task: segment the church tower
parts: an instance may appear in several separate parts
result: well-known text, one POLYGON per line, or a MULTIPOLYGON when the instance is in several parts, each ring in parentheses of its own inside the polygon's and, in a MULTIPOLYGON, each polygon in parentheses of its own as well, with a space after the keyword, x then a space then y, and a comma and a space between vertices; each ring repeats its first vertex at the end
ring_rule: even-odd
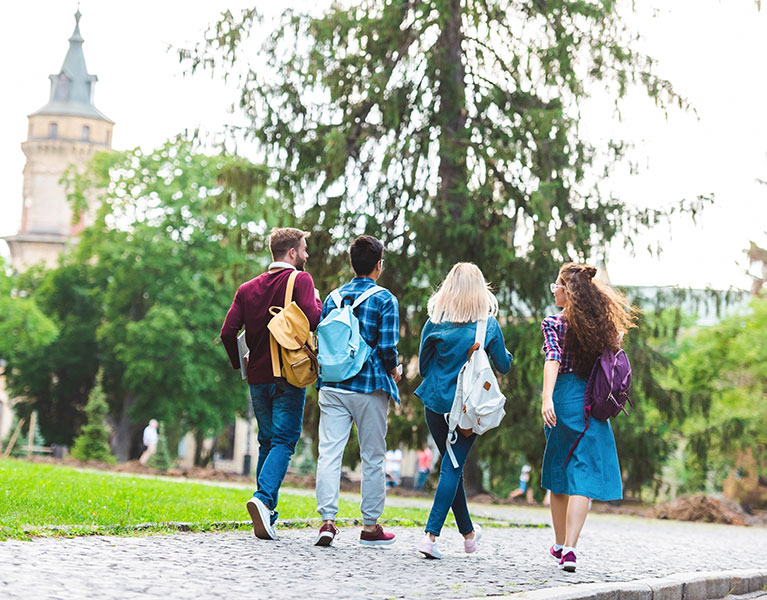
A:
POLYGON ((72 212, 66 197, 66 191, 59 181, 64 171, 73 164, 81 171, 95 153, 111 149, 113 122, 96 108, 93 101, 96 76, 88 73, 82 48, 83 42, 79 26, 81 15, 78 9, 75 15, 76 26, 69 40, 69 48, 59 73, 48 76, 51 82, 49 103, 28 116, 28 139, 21 144, 26 160, 24 171, 22 223, 18 234, 5 237, 10 247, 13 267, 20 270, 42 261, 48 267, 55 266, 58 255, 83 227, 89 224, 87 215, 76 225, 72 225, 72 212))

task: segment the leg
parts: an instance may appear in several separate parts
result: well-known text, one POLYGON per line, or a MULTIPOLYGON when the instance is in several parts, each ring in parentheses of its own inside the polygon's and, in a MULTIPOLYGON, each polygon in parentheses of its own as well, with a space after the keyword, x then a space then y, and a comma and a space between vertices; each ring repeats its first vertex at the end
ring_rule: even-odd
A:
MULTIPOLYGON (((305 390, 286 383, 280 386, 276 386, 272 403, 272 429, 271 448, 262 465, 258 478, 258 490, 254 495, 262 501, 270 510, 275 511, 278 501, 279 489, 285 476, 291 458, 295 450, 295 446, 300 436, 301 431, 305 394, 305 390)), ((276 518, 276 512, 272 517, 272 523, 276 518)))
POLYGON ((583 496, 574 495, 569 497, 566 514, 566 533, 564 545, 568 547, 575 548, 581 531, 586 519, 588 512, 590 499, 583 496))
POLYGON ((319 423, 319 447, 316 477, 316 488, 317 510, 323 520, 334 522, 338 511, 338 506, 341 468, 344 448, 348 440, 352 424, 352 417, 348 410, 332 391, 322 388, 319 393, 320 418, 319 423))
POLYGON ((373 530, 384 509, 386 490, 385 465, 388 398, 384 392, 378 391, 369 394, 360 394, 349 398, 350 409, 358 432, 358 439, 362 464, 361 503, 360 507, 363 518, 363 528, 369 531, 373 530))
POLYGON ((273 404, 274 384, 251 384, 249 385, 253 410, 257 421, 258 427, 257 437, 259 446, 259 450, 256 471, 256 476, 257 482, 265 461, 271 449, 271 444, 273 432, 272 422, 273 414, 273 404))
POLYGON ((550 493, 550 506, 552 517, 552 522, 555 534, 555 543, 559 545, 565 545, 566 534, 567 530, 567 517, 569 496, 565 494, 560 494, 550 493))
POLYGON ((442 455, 439 480, 432 507, 425 531, 433 537, 439 536, 448 511, 452 507, 459 530, 464 537, 471 537, 474 528, 469 515, 463 484, 462 472, 464 463, 477 435, 466 437, 459 434, 457 442, 452 446, 453 451, 459 464, 458 469, 454 468, 446 450, 447 425, 443 415, 425 409, 427 425, 442 455))

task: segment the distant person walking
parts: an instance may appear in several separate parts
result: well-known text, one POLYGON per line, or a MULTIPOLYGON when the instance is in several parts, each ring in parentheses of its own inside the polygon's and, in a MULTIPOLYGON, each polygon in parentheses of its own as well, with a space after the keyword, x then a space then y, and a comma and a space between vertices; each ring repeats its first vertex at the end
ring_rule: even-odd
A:
POLYGON ((390 291, 377 285, 383 266, 383 244, 373 236, 364 235, 355 239, 349 248, 350 261, 355 277, 330 295, 324 302, 320 332, 319 433, 319 447, 316 478, 317 510, 323 520, 315 545, 330 546, 338 532, 335 522, 339 507, 340 478, 343 454, 352 426, 356 424, 362 467, 361 498, 360 508, 364 520, 359 542, 363 545, 376 546, 394 543, 397 535, 384 531, 378 521, 384 509, 386 490, 385 467, 387 418, 390 398, 399 404, 397 385, 402 373, 398 367, 399 311, 397 299, 390 291), (349 323, 349 312, 336 311, 343 306, 352 306, 352 312, 357 321, 361 340, 352 341, 357 347, 348 357, 344 352, 349 345, 349 339, 325 338, 324 331, 346 331, 332 328, 327 323, 335 315, 349 323), (328 356, 327 367, 353 363, 359 352, 365 352, 365 343, 370 351, 368 358, 358 367, 338 367, 340 382, 329 379, 333 369, 323 367, 323 357, 328 356))
POLYGON ((417 453, 418 463, 418 468, 417 479, 415 489, 422 490, 426 482, 431 471, 433 454, 431 449, 427 445, 417 453))
POLYGON ((595 362, 605 349, 617 350, 623 333, 634 326, 633 309, 623 295, 594 279, 597 269, 592 266, 568 263, 561 267, 557 280, 550 287, 557 307, 564 309, 560 313, 545 318, 541 326, 544 338, 543 349, 545 357, 541 411, 545 427, 546 444, 542 469, 542 487, 550 491, 550 505, 556 542, 549 551, 563 569, 574 573, 576 566, 575 548, 589 509, 590 499, 606 501, 622 499, 622 482, 614 436, 609 422, 590 418, 588 429, 569 457, 570 450, 585 427, 584 397, 588 378, 595 362))
POLYGON ((151 456, 155 454, 157 448, 159 423, 156 419, 151 419, 143 432, 143 444, 145 449, 139 459, 140 464, 146 465, 151 456))
POLYGON ((513 357, 506 347, 500 327, 495 317, 499 306, 479 268, 471 263, 458 263, 451 270, 438 289, 428 301, 428 319, 422 331, 419 354, 419 371, 424 380, 414 393, 423 401, 426 424, 442 456, 439 479, 425 531, 425 536, 417 549, 428 558, 437 559, 442 558, 436 539, 440 534, 449 510, 452 509, 459 531, 464 538, 464 548, 467 553, 475 553, 479 539, 479 530, 472 522, 469 514, 463 482, 463 467, 469 452, 477 436, 459 434, 452 448, 459 466, 454 468, 451 460, 445 456, 448 427, 445 415, 450 412, 455 394, 458 374, 467 360, 475 339, 478 321, 486 319, 485 349, 499 373, 508 373, 513 357))
POLYGON ((243 284, 238 289, 221 330, 221 338, 234 369, 241 369, 236 339, 239 332, 245 325, 245 337, 250 353, 246 369, 252 403, 258 426, 259 453, 256 470, 257 490, 247 504, 256 537, 269 540, 277 539, 274 524, 277 518, 278 493, 301 432, 305 395, 305 389, 290 384, 283 378, 274 375, 270 345, 270 335, 267 325, 271 319, 270 307, 283 307, 291 275, 296 272, 292 298, 307 318, 311 330, 315 329, 320 319, 322 305, 311 275, 304 270, 308 257, 306 239, 310 233, 293 228, 276 228, 271 231, 269 243, 273 261, 266 272, 243 284))
POLYGON ((524 464, 520 471, 518 488, 512 491, 509 495, 509 499, 513 499, 526 494, 527 503, 533 503, 532 490, 529 485, 531 469, 530 465, 524 464))
POLYGON ((387 450, 385 456, 385 465, 386 485, 390 487, 398 487, 401 483, 401 469, 403 454, 399 448, 387 450))

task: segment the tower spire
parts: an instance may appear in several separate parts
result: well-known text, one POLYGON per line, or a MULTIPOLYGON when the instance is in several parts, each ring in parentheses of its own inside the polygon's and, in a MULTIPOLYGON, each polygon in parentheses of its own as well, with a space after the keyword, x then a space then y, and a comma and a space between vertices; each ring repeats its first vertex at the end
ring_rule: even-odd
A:
POLYGON ((49 76, 51 83, 49 103, 34 114, 73 115, 96 118, 109 121, 93 104, 93 95, 95 84, 98 80, 97 76, 89 74, 86 65, 83 49, 84 40, 80 31, 80 22, 82 15, 78 7, 74 15, 76 23, 72 34, 69 39, 69 47, 63 63, 60 72, 49 76))

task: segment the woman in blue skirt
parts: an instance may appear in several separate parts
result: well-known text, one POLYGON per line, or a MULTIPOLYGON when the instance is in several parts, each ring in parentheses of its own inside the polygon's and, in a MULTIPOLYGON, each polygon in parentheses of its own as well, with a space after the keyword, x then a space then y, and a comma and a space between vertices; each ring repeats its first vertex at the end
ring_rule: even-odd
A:
POLYGON ((589 509, 590 499, 608 501, 622 499, 622 481, 614 437, 609 421, 589 420, 589 427, 570 455, 577 438, 585 428, 584 396, 587 382, 592 366, 605 349, 617 350, 624 332, 634 325, 634 310, 623 295, 594 279, 597 269, 593 266, 568 263, 561 267, 557 281, 550 286, 557 307, 564 309, 559 313, 545 318, 542 323, 545 359, 542 399, 542 415, 545 426, 546 445, 542 469, 542 487, 551 491, 550 504, 556 543, 548 550, 564 570, 574 572, 576 565, 575 548, 589 509))

